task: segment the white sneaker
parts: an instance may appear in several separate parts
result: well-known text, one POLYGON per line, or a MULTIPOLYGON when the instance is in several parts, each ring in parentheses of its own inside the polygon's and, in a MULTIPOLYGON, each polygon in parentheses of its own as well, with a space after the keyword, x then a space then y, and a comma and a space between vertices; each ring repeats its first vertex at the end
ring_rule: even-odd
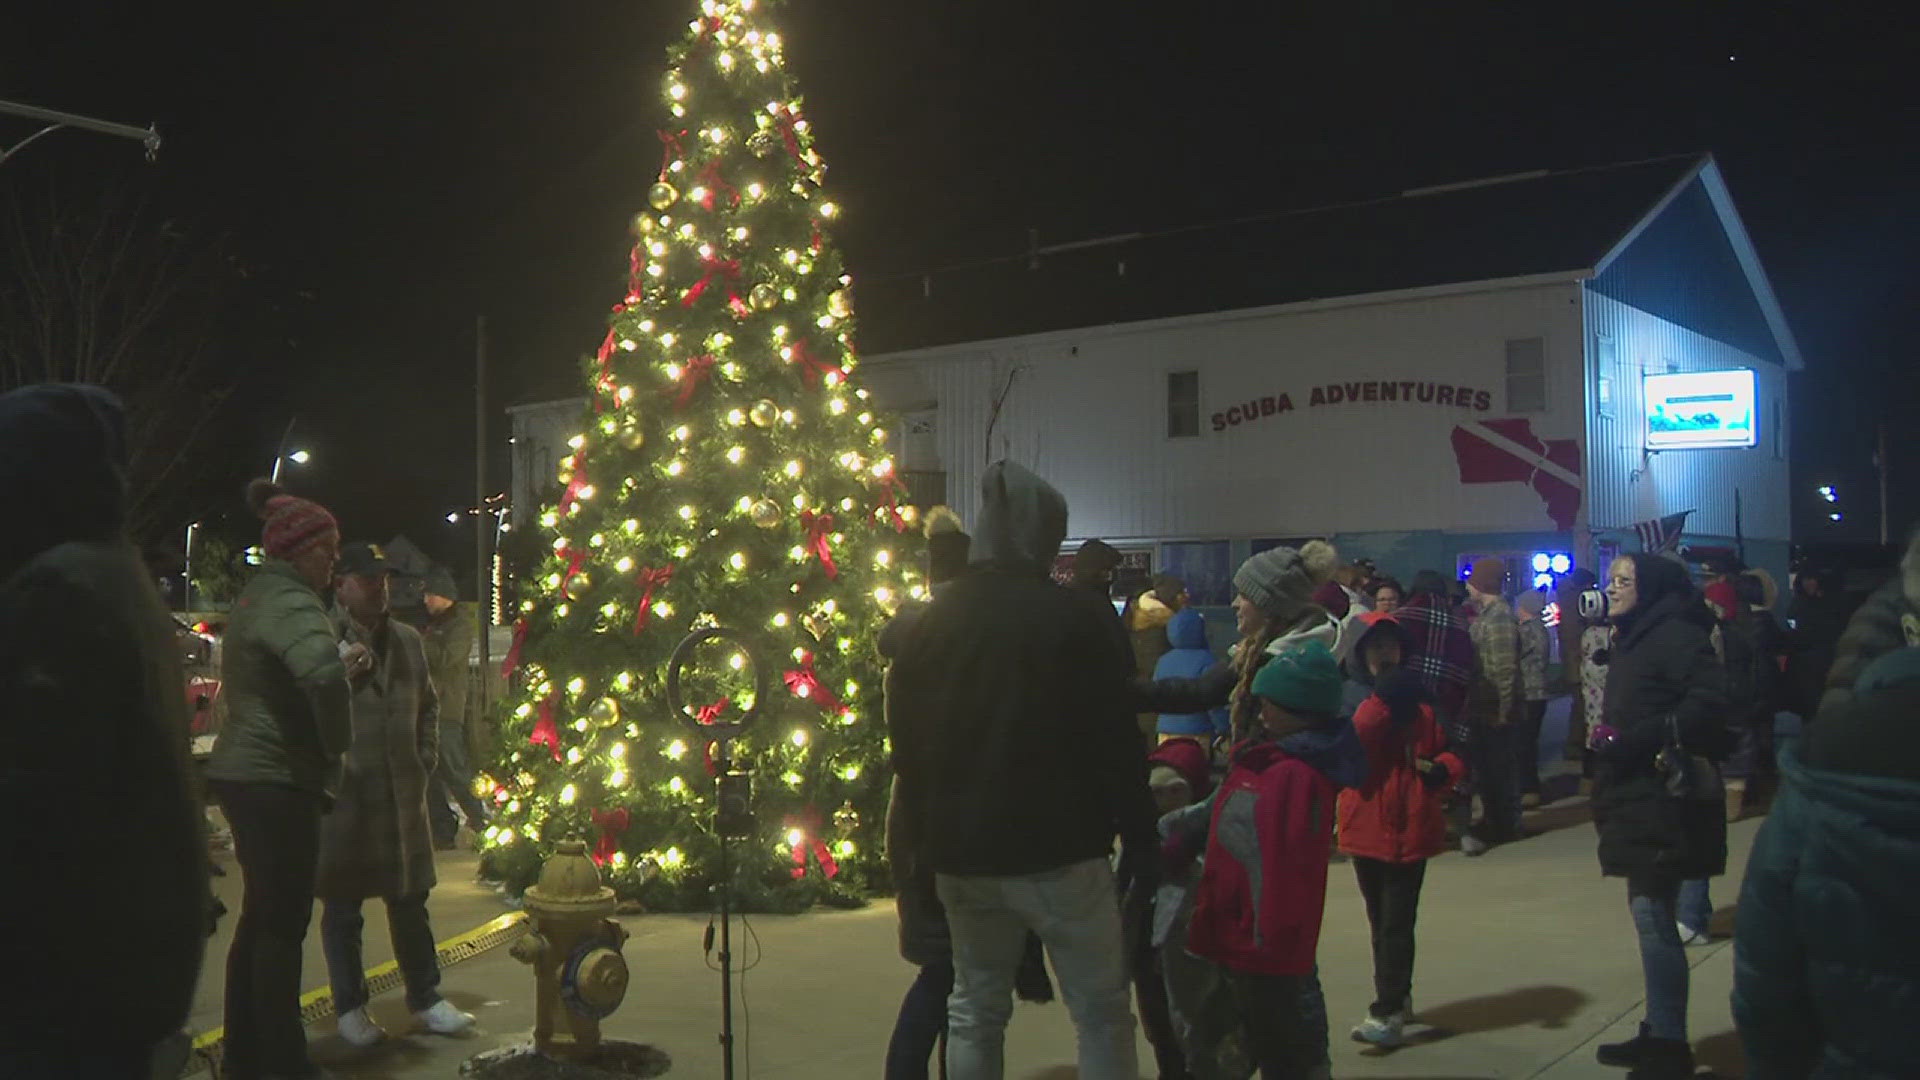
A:
POLYGON ((1384 1048, 1395 1048, 1403 1043, 1404 1013, 1384 1018, 1369 1016, 1353 1028, 1351 1033, 1353 1040, 1384 1048))
POLYGON ((366 1048, 376 1045, 386 1038, 387 1032, 368 1016, 366 1009, 363 1005, 337 1017, 337 1031, 342 1038, 354 1047, 366 1048))
POLYGON ((1683 922, 1677 922, 1677 927, 1682 946, 1694 946, 1710 944, 1711 940, 1709 933, 1694 930, 1690 928, 1683 922))
POLYGON ((473 1015, 460 1010, 442 998, 429 1008, 415 1013, 415 1017, 426 1030, 435 1034, 454 1036, 468 1034, 475 1027, 476 1019, 473 1015))

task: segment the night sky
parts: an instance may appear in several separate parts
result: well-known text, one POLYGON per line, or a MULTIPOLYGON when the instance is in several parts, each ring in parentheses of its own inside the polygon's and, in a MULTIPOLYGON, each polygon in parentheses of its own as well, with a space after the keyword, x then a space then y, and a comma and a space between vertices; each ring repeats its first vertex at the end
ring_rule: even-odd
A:
MULTIPOLYGON (((1395 5, 1103 5, 1099 23, 1077 21, 1086 6, 991 0, 794 0, 779 18, 845 221, 838 234, 855 277, 906 272, 1022 250, 1033 226, 1045 242, 1186 224, 1535 168, 1566 168, 1705 149, 1716 152, 1809 363, 1795 390, 1797 490, 1839 484, 1850 519, 1807 537, 1867 540, 1877 530, 1867 430, 1883 415, 1895 423, 1895 532, 1920 510, 1920 460, 1909 432, 1920 397, 1916 131, 1910 57, 1894 50, 1917 29, 1901 5, 1499 5, 1395 5)), ((625 273, 626 223, 658 168, 664 45, 684 31, 693 0, 576 0, 536 5, 419 0, 378 10, 308 3, 54 4, 0 22, 0 97, 161 128, 167 144, 151 166, 132 143, 67 132, 45 139, 0 169, 0 186, 54 184, 75 197, 120 186, 236 247, 250 271, 221 350, 238 392, 220 422, 195 514, 247 535, 239 482, 264 471, 290 417, 315 460, 288 482, 334 507, 350 537, 408 533, 431 552, 457 558, 471 549, 440 517, 472 500, 474 316, 490 319, 494 407, 576 394, 579 358, 597 344, 625 273)), ((505 486, 505 418, 495 410, 496 481, 505 486)), ((0 145, 33 129, 0 119, 0 145)))

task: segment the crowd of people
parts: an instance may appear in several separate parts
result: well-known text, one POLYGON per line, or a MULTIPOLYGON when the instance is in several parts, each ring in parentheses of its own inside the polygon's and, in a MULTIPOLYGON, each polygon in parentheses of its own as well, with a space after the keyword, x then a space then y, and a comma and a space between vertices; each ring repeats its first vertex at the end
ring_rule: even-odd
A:
MULTIPOLYGON (((1920 674, 1920 538, 1908 550, 1904 572, 1827 642, 1779 627, 1771 578, 1737 566, 1708 566, 1701 581, 1673 554, 1623 554, 1597 574, 1577 570, 1556 594, 1526 589, 1511 600, 1503 561, 1476 561, 1460 584, 1424 569, 1403 584, 1318 542, 1258 552, 1233 575, 1236 644, 1217 660, 1179 581, 1162 575, 1115 612, 1116 550, 1097 540, 1078 549, 1071 584, 1053 584, 1047 572, 1066 533, 1066 501, 1031 471, 1000 461, 984 474, 976 538, 943 517, 932 600, 904 609, 887 631, 887 718, 896 775, 887 849, 901 883, 901 926, 943 918, 945 1076, 998 1078, 1016 983, 1041 942, 1077 1031, 1082 1077, 1136 1077, 1130 992, 1162 1078, 1328 1077, 1332 1065, 1316 955, 1333 850, 1350 860, 1372 933, 1375 998, 1350 1034, 1375 1047, 1401 1046, 1411 1023, 1416 918, 1426 863, 1456 838, 1467 856, 1525 837, 1521 814, 1544 800, 1539 747, 1549 701, 1569 693, 1575 706, 1567 744, 1591 800, 1601 874, 1624 880, 1645 986, 1645 1017, 1635 1038, 1598 1047, 1597 1059, 1642 1080, 1692 1076, 1686 946, 1709 936, 1709 879, 1726 872, 1728 824, 1782 790, 1778 810, 1762 829, 1741 899, 1761 913, 1739 927, 1736 1009, 1757 1076, 1920 1076, 1894 1019, 1920 1002, 1920 948, 1905 931, 1903 882, 1920 870, 1920 742, 1911 723, 1920 674), (1814 718, 1803 747, 1773 745, 1777 718, 1814 718), (1899 868, 1859 866, 1874 851, 1899 868)), ((924 966, 886 1061, 888 1078, 927 1077, 940 1005, 926 989, 924 966)))
MULTIPOLYGON (((1632 553, 1568 586, 1605 595, 1586 619, 1563 612, 1561 682, 1548 679, 1544 597, 1509 603, 1498 563, 1475 564, 1457 598, 1448 579, 1424 569, 1402 585, 1318 542, 1258 552, 1233 574, 1236 645, 1217 660, 1179 582, 1163 577, 1122 616, 1110 602, 1115 560, 1089 544, 1067 588, 1047 576, 1068 529, 1066 500, 1032 472, 1003 461, 985 471, 975 537, 949 514, 930 514, 931 600, 904 606, 881 636, 894 775, 887 850, 897 878, 902 953, 920 968, 887 1051, 886 1076, 923 1077, 942 1039, 948 1076, 998 1078, 1013 998, 1062 1000, 1076 1027, 1081 1076, 1134 1080, 1136 1006, 1163 1077, 1326 1077, 1332 1063, 1316 953, 1335 849, 1350 861, 1372 932, 1374 999, 1351 1032, 1362 1043, 1397 1046, 1412 1021, 1416 917, 1427 864, 1456 836, 1466 854, 1521 837, 1518 815, 1535 793, 1539 706, 1558 691, 1578 694, 1574 744, 1590 783, 1601 873, 1624 880, 1645 982, 1646 1013, 1638 1036, 1597 1053, 1643 1080, 1690 1075, 1687 941, 1706 933, 1707 881, 1727 867, 1727 820, 1774 793, 1741 886, 1733 1006, 1754 1078, 1920 1076, 1902 1021, 1920 1013, 1920 946, 1907 919, 1920 842, 1920 532, 1908 544, 1899 574, 1847 619, 1815 577, 1801 586, 1791 636, 1772 619, 1771 581, 1736 567, 1711 568, 1700 583, 1673 557, 1632 553), (1775 715, 1798 714, 1805 733, 1774 746, 1775 715)), ((6 862, 42 875, 4 894, 20 963, 36 982, 0 1019, 0 1076, 178 1076, 189 1046, 182 1032, 215 916, 177 656, 165 611, 126 530, 128 448, 120 403, 97 387, 35 386, 0 395, 0 500, 37 509, 0 534, 0 698, 14 751, 0 763, 0 793, 33 819, 6 831, 6 862), (140 822, 140 842, 95 850, 128 820, 140 822), (52 737, 59 753, 23 752, 52 737)), ((442 998, 425 899, 434 882, 433 784, 455 784, 437 672, 459 646, 448 582, 423 633, 392 616, 386 560, 374 545, 346 544, 326 508, 259 480, 248 489, 268 559, 236 602, 224 649, 229 715, 206 779, 232 826, 245 892, 227 961, 225 1076, 314 1078, 300 1013, 302 947, 316 898, 340 1035, 358 1045, 376 1043, 360 956, 363 902, 385 902, 408 1005, 424 1031, 460 1034, 475 1020, 442 998)))

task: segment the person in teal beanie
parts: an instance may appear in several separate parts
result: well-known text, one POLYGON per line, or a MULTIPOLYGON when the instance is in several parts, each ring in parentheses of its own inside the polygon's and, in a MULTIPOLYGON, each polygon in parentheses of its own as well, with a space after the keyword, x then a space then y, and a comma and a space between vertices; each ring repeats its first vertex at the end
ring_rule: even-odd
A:
POLYGON ((1324 910, 1336 791, 1365 783, 1368 762, 1351 723, 1340 716, 1345 683, 1338 664, 1324 642, 1312 641, 1274 657, 1256 672, 1250 690, 1258 704, 1258 730, 1233 750, 1229 773, 1212 800, 1163 817, 1163 855, 1169 875, 1178 873, 1205 842, 1205 861, 1186 937, 1186 950, 1221 967, 1241 1017, 1246 1045, 1264 1077, 1325 1077, 1329 1064, 1325 1000, 1317 976, 1316 953, 1324 910))

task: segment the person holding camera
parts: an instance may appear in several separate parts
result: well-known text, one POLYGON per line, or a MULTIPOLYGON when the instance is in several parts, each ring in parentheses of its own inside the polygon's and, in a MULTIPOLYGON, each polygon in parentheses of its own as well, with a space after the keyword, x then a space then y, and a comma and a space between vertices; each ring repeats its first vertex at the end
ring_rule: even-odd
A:
POLYGON ((1638 936, 1646 991, 1646 1017, 1636 1038, 1597 1049, 1601 1064, 1632 1069, 1637 1080, 1691 1077, 1695 1068, 1686 1028, 1689 970, 1676 919, 1682 882, 1723 874, 1727 856, 1726 824, 1716 759, 1726 753, 1724 680, 1710 637, 1712 618, 1680 562, 1659 555, 1637 554, 1617 558, 1609 569, 1606 612, 1617 630, 1608 664, 1603 721, 1590 736, 1596 759, 1593 805, 1602 874, 1627 879, 1629 904, 1638 936))

